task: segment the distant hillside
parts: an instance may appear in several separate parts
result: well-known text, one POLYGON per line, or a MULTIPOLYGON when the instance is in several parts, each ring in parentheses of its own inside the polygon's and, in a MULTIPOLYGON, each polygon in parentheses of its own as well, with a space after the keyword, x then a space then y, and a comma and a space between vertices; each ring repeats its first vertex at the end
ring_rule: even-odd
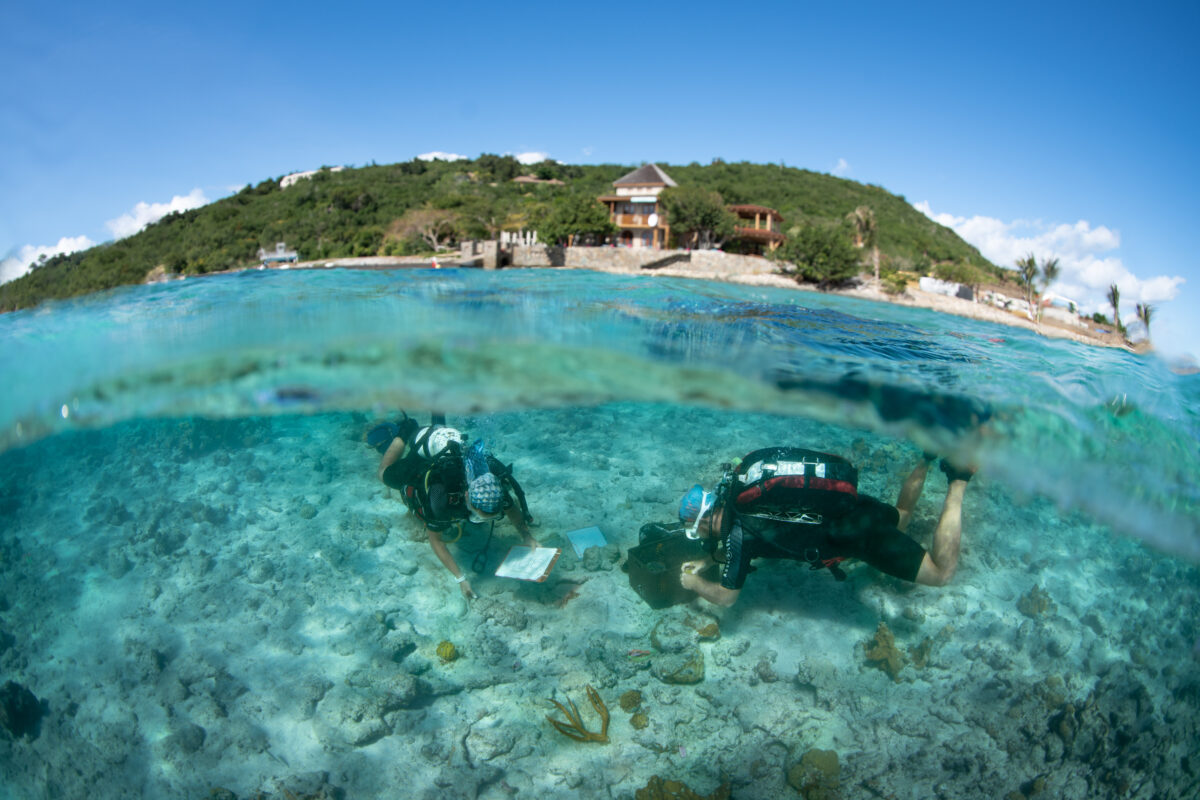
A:
MULTIPOLYGON (((255 265, 259 248, 271 249, 283 240, 305 260, 358 256, 411 254, 430 248, 412 230, 418 208, 448 211, 447 240, 494 237, 499 230, 534 226, 557 203, 578 195, 595 197, 612 192, 612 182, 633 168, 625 165, 565 165, 547 161, 529 168, 508 157, 485 155, 470 162, 412 161, 383 166, 376 165, 333 172, 326 169, 281 190, 279 179, 267 180, 201 208, 170 215, 133 236, 73 254, 52 258, 25 276, 0 287, 0 312, 29 307, 50 298, 62 298, 143 281, 153 268, 181 274, 200 274, 255 265), (564 183, 513 183, 512 178, 529 173, 564 183)), ((970 263, 997 272, 975 248, 913 208, 906 200, 879 187, 794 168, 771 165, 719 162, 709 165, 661 165, 681 185, 695 184, 719 191, 727 204, 756 203, 782 211, 785 231, 804 224, 837 222, 859 205, 870 206, 877 219, 880 250, 893 266, 926 268, 932 262, 970 263)))

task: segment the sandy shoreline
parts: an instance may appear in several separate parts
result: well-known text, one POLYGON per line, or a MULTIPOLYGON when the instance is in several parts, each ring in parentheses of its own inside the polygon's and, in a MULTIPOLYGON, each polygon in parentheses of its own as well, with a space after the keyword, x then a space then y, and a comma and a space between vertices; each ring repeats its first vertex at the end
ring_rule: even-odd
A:
MULTIPOLYGON (((1017 314, 988 305, 958 298, 926 292, 911 286, 901 295, 890 295, 867 283, 848 288, 823 290, 811 284, 801 284, 789 277, 774 272, 714 274, 681 266, 672 266, 656 271, 652 274, 722 281, 741 284, 838 295, 879 302, 925 309, 1029 330, 1053 338, 1063 338, 1086 344, 1134 350, 1117 336, 1103 337, 1070 328, 1046 319, 1039 325, 1017 314)), ((622 270, 604 270, 614 272, 627 272, 622 270)))

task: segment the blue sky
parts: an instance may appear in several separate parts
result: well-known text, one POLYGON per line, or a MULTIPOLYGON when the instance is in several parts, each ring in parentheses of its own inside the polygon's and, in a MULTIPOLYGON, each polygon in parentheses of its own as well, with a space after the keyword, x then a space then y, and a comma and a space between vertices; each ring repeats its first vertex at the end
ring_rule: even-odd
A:
POLYGON ((883 186, 954 229, 1002 266, 1028 251, 1063 263, 1058 291, 1108 315, 1107 286, 1120 286, 1122 315, 1132 324, 1135 302, 1154 304, 1153 339, 1165 353, 1200 355, 1200 267, 1192 221, 1197 213, 1200 5, 1193 3, 744 3, 563 4, 410 3, 32 3, 0 4, 0 277, 11 278, 37 256, 125 236, 169 210, 210 202, 245 184, 323 165, 389 163, 436 151, 475 157, 482 152, 542 155, 570 163, 780 162, 883 186))

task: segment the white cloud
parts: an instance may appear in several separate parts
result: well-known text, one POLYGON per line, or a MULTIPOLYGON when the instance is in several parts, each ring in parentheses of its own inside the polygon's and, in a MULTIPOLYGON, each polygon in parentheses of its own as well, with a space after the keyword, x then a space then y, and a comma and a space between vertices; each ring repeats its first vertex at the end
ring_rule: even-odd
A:
POLYGON ((197 188, 185 196, 174 196, 168 203, 152 203, 140 202, 135 205, 132 211, 105 223, 116 239, 121 239, 136 233, 148 225, 171 213, 188 210, 205 205, 209 202, 201 189, 197 188))
POLYGON ((85 236, 62 237, 57 244, 48 246, 24 245, 16 255, 0 260, 0 283, 4 283, 15 279, 27 273, 42 257, 49 258, 56 255, 74 252, 92 247, 95 243, 85 236))
POLYGON ((835 167, 831 170, 831 174, 838 176, 843 176, 849 174, 850 170, 850 166, 844 158, 839 158, 835 167))
POLYGON ((1032 252, 1039 260, 1059 258, 1060 276, 1053 286, 1053 291, 1076 301, 1084 314, 1112 312, 1106 296, 1110 286, 1116 284, 1120 289, 1123 321, 1127 324, 1136 319, 1136 303, 1164 303, 1178 296, 1184 277, 1161 275, 1143 279, 1133 274, 1115 252, 1120 246, 1120 233, 1103 225, 1094 227, 1084 219, 1071 224, 1024 220, 1005 221, 983 216, 965 217, 933 212, 928 202, 919 202, 914 207, 936 222, 952 229, 966 241, 979 249, 982 255, 998 266, 1013 268, 1016 260, 1032 252))
POLYGON ((519 163, 527 165, 536 164, 549 159, 549 154, 544 152, 538 152, 528 152, 512 154, 519 163))
POLYGON ((419 160, 431 161, 435 160, 450 161, 468 160, 467 156, 439 151, 433 151, 415 156, 419 160))

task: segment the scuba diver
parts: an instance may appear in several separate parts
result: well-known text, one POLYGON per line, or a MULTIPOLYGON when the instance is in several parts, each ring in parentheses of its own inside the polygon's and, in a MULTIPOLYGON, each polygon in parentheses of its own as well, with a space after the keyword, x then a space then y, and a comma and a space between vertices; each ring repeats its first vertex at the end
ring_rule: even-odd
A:
POLYGON ((486 451, 483 439, 468 445, 461 432, 446 425, 444 414, 434 413, 430 426, 422 426, 405 413, 400 421, 378 424, 367 435, 367 443, 382 454, 377 476, 385 485, 400 492, 403 502, 425 525, 433 551, 439 560, 451 573, 466 599, 477 597, 465 575, 446 546, 459 540, 467 523, 490 523, 487 542, 477 553, 472 567, 478 572, 483 567, 497 520, 506 514, 527 547, 539 546, 528 528, 532 522, 523 491, 512 474, 512 470, 486 451), (450 530, 456 531, 452 539, 442 538, 450 530))
POLYGON ((895 507, 857 492, 857 469, 839 456, 798 448, 766 448, 751 453, 729 466, 713 493, 697 484, 683 496, 678 512, 688 538, 703 542, 709 554, 706 558, 682 563, 679 584, 715 604, 731 607, 736 601, 755 558, 780 558, 807 562, 812 570, 828 568, 838 581, 846 579, 838 564, 847 558, 859 558, 884 573, 920 584, 941 587, 949 582, 956 570, 960 553, 962 500, 973 470, 957 469, 943 458, 940 469, 947 475, 948 489, 929 552, 905 534, 925 482, 929 466, 936 457, 926 452, 904 482, 895 507), (712 581, 700 575, 715 564, 720 566, 719 578, 712 581))

